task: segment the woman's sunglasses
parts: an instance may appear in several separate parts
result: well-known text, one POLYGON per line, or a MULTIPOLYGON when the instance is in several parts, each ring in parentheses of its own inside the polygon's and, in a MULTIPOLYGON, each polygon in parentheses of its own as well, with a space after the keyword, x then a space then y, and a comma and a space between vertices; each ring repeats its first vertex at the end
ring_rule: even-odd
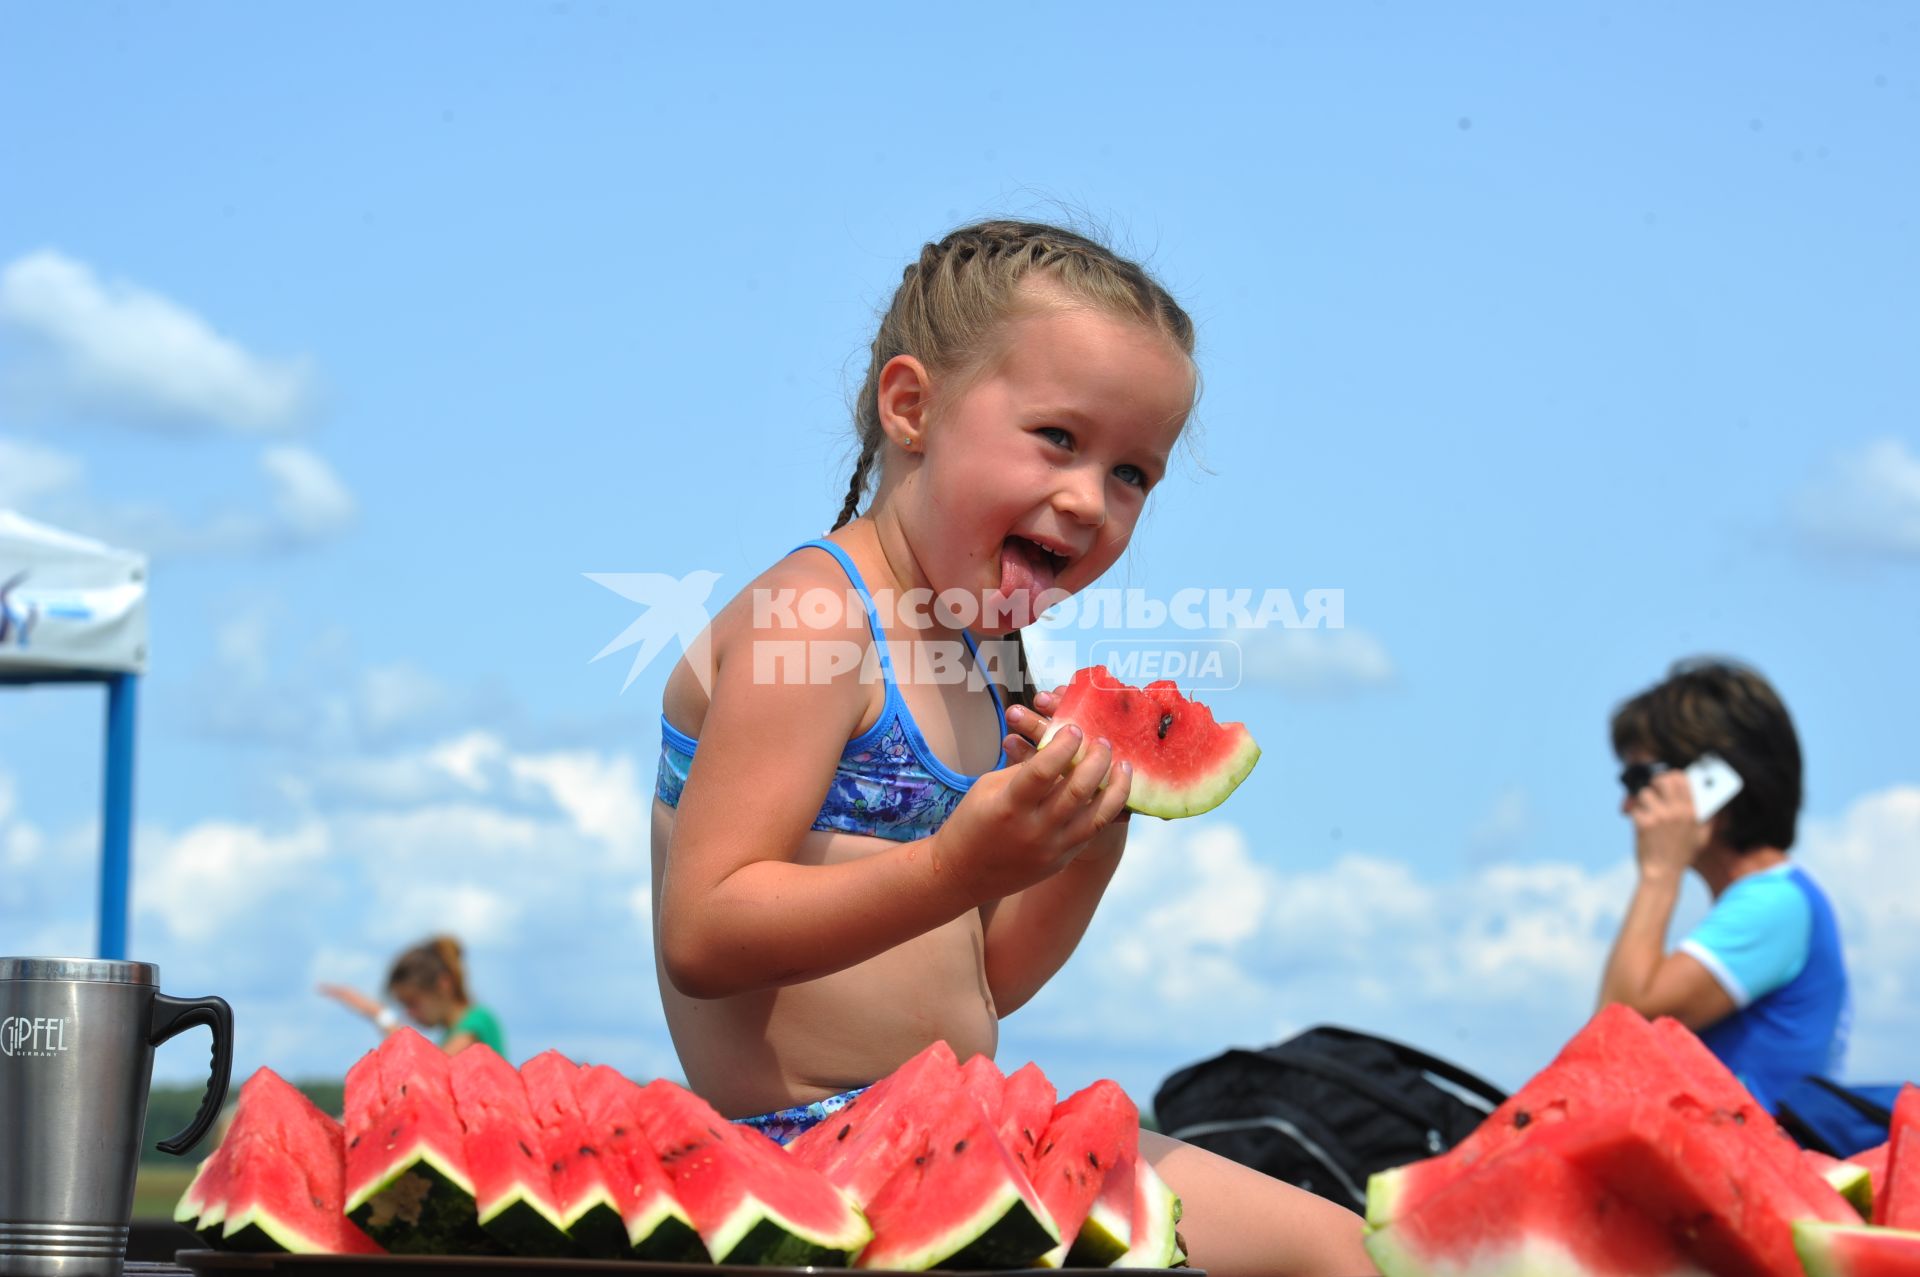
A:
POLYGON ((1649 785, 1656 776, 1673 769, 1667 764, 1659 762, 1638 762, 1626 766, 1619 774, 1619 780, 1630 796, 1636 794, 1649 785))

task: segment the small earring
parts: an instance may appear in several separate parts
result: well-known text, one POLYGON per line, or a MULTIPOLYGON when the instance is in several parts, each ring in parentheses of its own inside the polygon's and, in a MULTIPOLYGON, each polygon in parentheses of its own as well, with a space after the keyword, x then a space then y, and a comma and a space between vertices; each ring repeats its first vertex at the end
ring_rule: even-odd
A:
POLYGON ((908 451, 913 451, 917 442, 912 436, 908 436, 903 442, 902 447, 908 451))

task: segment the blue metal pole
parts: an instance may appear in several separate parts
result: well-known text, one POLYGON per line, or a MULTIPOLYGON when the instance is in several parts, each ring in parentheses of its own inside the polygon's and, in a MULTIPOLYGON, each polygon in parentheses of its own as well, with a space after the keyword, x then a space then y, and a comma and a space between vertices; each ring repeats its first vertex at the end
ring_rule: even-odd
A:
POLYGON ((127 957, 131 858, 131 831, 135 745, 137 674, 120 673, 109 676, 107 683, 106 742, 103 806, 99 933, 99 957, 122 960, 127 957))

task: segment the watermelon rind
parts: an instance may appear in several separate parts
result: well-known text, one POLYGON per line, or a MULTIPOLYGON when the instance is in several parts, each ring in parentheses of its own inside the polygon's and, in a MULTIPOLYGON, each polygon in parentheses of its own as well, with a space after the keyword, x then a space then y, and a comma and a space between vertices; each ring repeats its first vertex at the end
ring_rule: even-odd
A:
MULTIPOLYGON (((1487 1250, 1456 1260, 1440 1260, 1414 1252, 1403 1245, 1395 1227, 1388 1226, 1367 1234, 1362 1243, 1383 1277, 1602 1277, 1600 1271, 1578 1260, 1563 1243, 1543 1235, 1534 1234, 1503 1241, 1496 1252, 1487 1250)), ((1682 1269, 1670 1274, 1640 1274, 1636 1277, 1699 1277, 1698 1270, 1682 1269)))
POLYGON ((1828 1183, 1859 1212, 1863 1220, 1871 1219, 1873 1195, 1872 1177, 1867 1167, 1848 1162, 1842 1161, 1823 1169, 1822 1174, 1828 1183))
POLYGON ((364 1183, 346 1202, 345 1213, 359 1227, 394 1253, 489 1253, 493 1248, 487 1235, 480 1231, 472 1187, 464 1174, 446 1164, 425 1142, 395 1151, 382 1174, 364 1183))
POLYGON ((1391 1223, 1397 1212, 1407 1173, 1405 1166, 1371 1174, 1367 1184, 1364 1219, 1369 1230, 1382 1228, 1391 1223))
POLYGON ((849 1210, 847 1226, 838 1233, 826 1233, 803 1226, 748 1192, 729 1215, 703 1238, 715 1264, 807 1267, 846 1267, 872 1236, 858 1212, 849 1210))
POLYGON ((1884 1274, 1920 1272, 1920 1232, 1863 1225, 1842 1225, 1813 1220, 1803 1220, 1793 1223, 1793 1245, 1808 1277, 1861 1277, 1884 1274))
POLYGON ((1175 819, 1203 814, 1221 805, 1253 770, 1261 755, 1261 749, 1243 727, 1241 739, 1205 781, 1183 786, 1156 781, 1136 770, 1129 791, 1128 807, 1135 812, 1165 819, 1175 819))
POLYGON ((1103 1268, 1111 1266, 1131 1248, 1132 1222, 1136 1206, 1136 1188, 1139 1158, 1127 1149, 1108 1174, 1099 1194, 1095 1199, 1065 1255, 1066 1266, 1080 1268, 1103 1268))
POLYGON ((916 1272, 936 1267, 958 1269, 992 1269, 1024 1266, 1058 1243, 1058 1238, 1015 1187, 1009 1185, 1005 1191, 983 1201, 969 1217, 951 1219, 941 1233, 913 1249, 881 1251, 871 1247, 860 1254, 860 1267, 916 1272))
POLYGON ((1183 1264, 1186 1258, 1176 1227, 1183 1214, 1183 1206, 1179 1197, 1157 1172, 1149 1161, 1142 1157, 1136 1163, 1136 1206, 1132 1223, 1130 1248, 1110 1265, 1115 1268, 1171 1268, 1183 1264))

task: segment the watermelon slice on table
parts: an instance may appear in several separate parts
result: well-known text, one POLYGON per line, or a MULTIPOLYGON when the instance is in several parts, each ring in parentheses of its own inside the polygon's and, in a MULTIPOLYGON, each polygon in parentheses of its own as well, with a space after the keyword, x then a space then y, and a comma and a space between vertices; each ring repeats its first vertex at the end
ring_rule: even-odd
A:
POLYGON ((1182 1266, 1187 1258, 1176 1229, 1183 1212, 1181 1200, 1161 1177, 1147 1158, 1137 1157, 1135 1168, 1136 1197, 1131 1223, 1131 1245, 1127 1252, 1113 1262, 1113 1268, 1168 1268, 1182 1266))
POLYGON ((201 1165, 174 1215, 182 1223, 190 1220, 208 1243, 222 1249, 303 1253, 375 1253, 380 1249, 343 1214, 343 1141, 340 1125, 269 1068, 257 1071, 240 1090, 234 1118, 220 1147, 201 1165))
POLYGON ((1884 1181, 1874 1189, 1874 1224, 1911 1229, 1920 1228, 1920 1087, 1909 1083, 1901 1088, 1894 1106, 1890 1125, 1884 1181))
POLYGON ((1031 1179, 1061 1238, 1061 1244, 1041 1259, 1044 1266, 1059 1267, 1105 1182, 1108 1171, 1119 1162, 1124 1151, 1137 1151, 1139 1127, 1137 1107, 1115 1081, 1102 1078, 1057 1104, 1036 1149, 1031 1179))
POLYGON ((1833 1225, 1810 1220, 1794 1224, 1793 1238, 1807 1277, 1913 1277, 1920 1272, 1920 1232, 1858 1225, 1833 1225))
POLYGON ((750 1128, 729 1123, 701 1098, 666 1080, 656 1080, 641 1089, 639 1111, 642 1124, 672 1183, 676 1194, 715 1264, 770 1264, 844 1266, 871 1240, 872 1232, 858 1210, 823 1175, 784 1153, 780 1146, 750 1128))
POLYGON ((621 1216, 621 1198, 603 1155, 599 1134, 587 1128, 575 1090, 576 1064, 556 1050, 549 1050, 525 1062, 519 1071, 539 1131, 540 1151, 552 1175, 554 1197, 567 1235, 587 1255, 604 1258, 623 1257, 629 1252, 626 1224, 621 1216))
POLYGON ((1133 1218, 1136 1204, 1138 1148, 1123 1146, 1105 1178, 1067 1252, 1065 1262, 1068 1267, 1103 1268, 1111 1266, 1131 1249, 1133 1218))
POLYGON ((1007 1076, 997 1123, 997 1131, 1002 1141, 1030 1175, 1039 1140, 1051 1118, 1057 1099, 1056 1089, 1036 1064, 1031 1062, 1007 1076))
POLYGON ((472 1182, 466 1163, 464 1136, 452 1097, 448 1056, 413 1030, 404 1028, 393 1033, 349 1070, 346 1080, 346 1214, 375 1240, 396 1253, 492 1253, 500 1249, 479 1226, 472 1182))
POLYGON ((633 1257, 644 1260, 706 1262, 706 1250, 686 1213, 672 1194, 671 1184, 641 1125, 639 1110, 640 1086, 603 1064, 582 1071, 577 1086, 583 1117, 601 1139, 610 1177, 615 1178, 619 1189, 620 1211, 633 1257))
POLYGON ((1555 1146, 1557 1139, 1551 1136, 1484 1161, 1471 1175, 1454 1180, 1386 1227, 1370 1233, 1363 1243, 1385 1277, 1524 1277, 1703 1277, 1703 1271, 1686 1256, 1662 1221, 1652 1219, 1594 1177, 1571 1165, 1555 1146))
POLYGON ((1017 1268, 1031 1263, 1057 1246, 1062 1238, 1026 1176, 995 1133, 993 1124, 969 1088, 955 1087, 932 1110, 919 1114, 917 1135, 893 1162, 894 1170, 866 1207, 874 1238, 859 1255, 859 1267, 918 1272, 933 1268, 1017 1268))
POLYGON ((1103 737, 1110 741, 1116 758, 1133 764, 1128 806, 1136 812, 1170 819, 1200 814, 1219 806, 1253 769, 1261 753, 1243 723, 1217 723, 1205 705, 1182 696, 1176 684, 1164 679, 1136 689, 1114 678, 1103 665, 1079 670, 1060 692, 1058 704, 1041 744, 1071 723, 1079 727, 1089 742, 1103 737))
POLYGON ((526 1256, 564 1256, 576 1253, 554 1193, 553 1178, 541 1147, 541 1133, 519 1073, 486 1044, 474 1043, 451 1058, 450 1083, 456 1111, 464 1132, 464 1149, 475 1195, 478 1224, 515 1254, 526 1256))
POLYGON ((846 1108, 808 1130, 785 1147, 789 1156, 817 1171, 848 1196, 855 1206, 865 1208, 898 1167, 919 1145, 927 1120, 942 1107, 947 1097, 963 1089, 962 1070, 949 1045, 938 1040, 857 1097, 846 1108))

